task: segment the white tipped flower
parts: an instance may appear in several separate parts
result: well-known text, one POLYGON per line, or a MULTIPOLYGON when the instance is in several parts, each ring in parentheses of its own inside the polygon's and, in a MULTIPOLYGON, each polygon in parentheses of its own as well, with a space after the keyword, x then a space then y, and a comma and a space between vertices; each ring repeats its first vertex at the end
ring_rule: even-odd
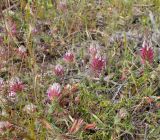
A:
POLYGON ((64 73, 64 69, 62 65, 58 64, 57 64, 54 69, 54 72, 56 76, 62 76, 64 73))
POLYGON ((10 82, 10 91, 19 92, 20 92, 24 89, 24 85, 21 80, 17 77, 15 77, 11 79, 10 82))
POLYGON ((100 72, 105 66, 105 61, 104 56, 103 58, 100 54, 96 54, 96 56, 91 59, 91 68, 93 71, 97 71, 100 72))
POLYGON ((74 60, 74 53, 70 51, 66 52, 63 58, 65 62, 72 63, 74 60))
POLYGON ((53 85, 48 88, 47 93, 49 99, 52 100, 55 98, 60 96, 61 92, 61 87, 59 83, 53 83, 53 85))
POLYGON ((140 54, 142 62, 143 65, 147 60, 151 65, 153 63, 154 59, 154 51, 152 47, 151 48, 150 43, 145 40, 144 41, 142 45, 142 48, 140 50, 140 54))

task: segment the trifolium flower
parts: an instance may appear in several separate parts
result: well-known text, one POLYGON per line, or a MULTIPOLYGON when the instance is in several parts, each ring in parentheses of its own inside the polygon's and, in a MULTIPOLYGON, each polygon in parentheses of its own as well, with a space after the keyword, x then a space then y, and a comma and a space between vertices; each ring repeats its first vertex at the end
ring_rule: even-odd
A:
POLYGON ((91 59, 91 65, 90 63, 91 69, 92 71, 97 73, 98 72, 99 73, 104 69, 105 65, 105 59, 103 58, 104 57, 98 54, 95 54, 97 55, 92 58, 91 59))
POLYGON ((24 89, 24 85, 22 81, 17 77, 15 77, 11 79, 10 84, 10 91, 16 92, 20 92, 24 89))
POLYGON ((142 45, 142 47, 140 51, 140 55, 142 60, 142 63, 143 65, 146 61, 150 63, 150 64, 153 63, 154 56, 154 52, 152 47, 150 47, 150 45, 145 39, 142 45))
POLYGON ((57 64, 54 69, 54 72, 56 76, 62 76, 64 73, 64 69, 62 65, 58 64, 57 64))
POLYGON ((66 52, 63 58, 65 62, 70 63, 72 63, 74 60, 74 56, 73 52, 69 51, 67 52, 66 52))
POLYGON ((54 83, 48 88, 47 93, 49 99, 52 100, 55 98, 59 97, 61 93, 61 87, 59 83, 54 83))

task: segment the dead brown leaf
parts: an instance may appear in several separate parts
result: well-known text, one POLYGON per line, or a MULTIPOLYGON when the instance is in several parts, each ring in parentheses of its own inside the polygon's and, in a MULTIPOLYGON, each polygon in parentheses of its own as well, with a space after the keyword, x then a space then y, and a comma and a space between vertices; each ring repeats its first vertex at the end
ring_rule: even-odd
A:
POLYGON ((83 124, 83 120, 81 119, 77 119, 79 120, 74 120, 72 125, 70 129, 69 128, 69 133, 73 133, 72 134, 77 132, 81 127, 83 124))
POLYGON ((87 123, 84 129, 87 130, 91 130, 95 129, 96 125, 95 121, 94 123, 88 124, 87 123))

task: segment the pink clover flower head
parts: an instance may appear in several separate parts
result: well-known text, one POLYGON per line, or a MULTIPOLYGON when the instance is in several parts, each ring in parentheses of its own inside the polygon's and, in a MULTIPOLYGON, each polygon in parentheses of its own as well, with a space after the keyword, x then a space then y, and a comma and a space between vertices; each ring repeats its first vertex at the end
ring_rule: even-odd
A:
POLYGON ((150 47, 150 45, 145 39, 142 45, 142 47, 140 51, 140 55, 142 60, 142 63, 143 65, 146 61, 150 63, 150 64, 153 63, 154 56, 154 52, 152 47, 150 47))
POLYGON ((62 76, 64 73, 64 69, 62 65, 58 64, 57 64, 54 69, 54 72, 56 76, 62 76))
POLYGON ((60 96, 61 92, 61 87, 59 83, 53 83, 52 86, 49 87, 47 91, 48 98, 51 100, 52 100, 60 96))
POLYGON ((104 69, 105 65, 105 61, 106 62, 104 58, 102 58, 104 57, 99 54, 96 54, 91 60, 91 69, 96 72, 100 72, 104 69))
POLYGON ((10 91, 16 92, 20 92, 24 89, 24 85, 21 80, 17 77, 13 78, 12 78, 10 82, 10 91))
POLYGON ((74 60, 74 56, 73 52, 69 51, 67 52, 66 52, 63 58, 65 62, 72 63, 74 60))

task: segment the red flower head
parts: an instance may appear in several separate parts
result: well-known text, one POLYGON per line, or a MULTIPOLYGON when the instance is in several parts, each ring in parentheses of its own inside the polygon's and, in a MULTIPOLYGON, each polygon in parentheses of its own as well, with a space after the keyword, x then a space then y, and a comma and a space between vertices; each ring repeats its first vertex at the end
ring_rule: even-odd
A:
POLYGON ((12 79, 11 78, 10 85, 10 91, 16 92, 20 92, 24 89, 24 85, 21 80, 17 77, 16 77, 12 79))
POLYGON ((73 52, 70 51, 66 52, 66 53, 63 58, 65 62, 72 63, 74 60, 74 56, 73 52))
POLYGON ((140 51, 140 55, 142 60, 143 65, 147 60, 150 64, 153 62, 154 57, 154 53, 153 48, 150 47, 148 42, 144 41, 142 45, 142 47, 140 51))
POLYGON ((98 73, 102 71, 105 66, 105 61, 106 63, 105 59, 101 56, 102 55, 96 54, 96 56, 94 56, 91 60, 91 68, 94 72, 98 72, 98 73))
POLYGON ((52 100, 55 98, 60 96, 61 92, 61 87, 59 83, 53 83, 53 85, 48 88, 47 93, 49 99, 52 100))

